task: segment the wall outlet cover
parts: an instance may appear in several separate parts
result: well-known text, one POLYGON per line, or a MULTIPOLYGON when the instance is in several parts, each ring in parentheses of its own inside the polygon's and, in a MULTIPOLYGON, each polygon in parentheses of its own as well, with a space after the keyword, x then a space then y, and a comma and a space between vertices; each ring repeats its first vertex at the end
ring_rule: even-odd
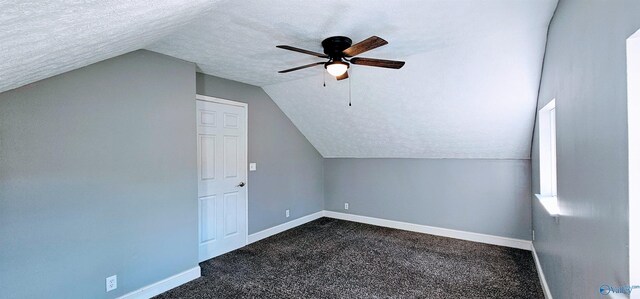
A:
POLYGON ((532 241, 535 241, 535 230, 532 230, 532 241))
POLYGON ((285 212, 286 217, 288 218, 290 215, 290 211, 288 208, 285 212))
POLYGON ((345 203, 344 205, 344 209, 347 210, 349 209, 349 203, 345 203))

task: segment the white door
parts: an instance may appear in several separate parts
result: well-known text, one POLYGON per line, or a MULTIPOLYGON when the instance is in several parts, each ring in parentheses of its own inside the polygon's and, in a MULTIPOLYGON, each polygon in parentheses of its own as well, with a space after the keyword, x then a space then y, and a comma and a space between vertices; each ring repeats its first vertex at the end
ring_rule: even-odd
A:
POLYGON ((247 179, 246 155, 247 151, 246 126, 247 108, 246 104, 199 96, 198 99, 207 99, 207 101, 197 100, 197 147, 199 214, 199 260, 203 261, 247 245, 247 179))

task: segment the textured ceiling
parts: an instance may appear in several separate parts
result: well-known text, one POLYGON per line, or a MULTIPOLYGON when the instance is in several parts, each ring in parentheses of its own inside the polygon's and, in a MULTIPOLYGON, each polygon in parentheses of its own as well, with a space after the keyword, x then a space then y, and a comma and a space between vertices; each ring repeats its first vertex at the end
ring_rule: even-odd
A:
POLYGON ((391 157, 521 159, 529 158, 537 92, 548 25, 557 0, 362 1, 252 1, 227 2, 186 28, 149 47, 152 50, 195 62, 202 72, 260 86, 264 89, 324 157, 391 157), (347 35, 357 42, 374 34, 385 38, 390 44, 361 56, 405 60, 407 64, 400 71, 357 66, 352 68, 351 79, 353 106, 348 108, 349 80, 338 82, 328 80, 327 88, 322 86, 323 71, 321 67, 285 74, 277 74, 278 70, 314 62, 318 58, 274 48, 281 43, 321 52, 320 40, 333 35, 347 35))
POLYGON ((83 1, 77 0, 55 1, 10 1, 0 0, 0 92, 14 88, 141 48, 172 32, 200 15, 209 11, 216 1, 206 0, 152 0, 142 1, 120 0, 103 0, 83 1))
POLYGON ((557 0, 485 0, 321 1, 257 0, 235 1, 190 0, 129 1, 119 0, 87 1, 0 1, 0 92, 141 48, 145 48, 197 63, 200 72, 261 86, 324 157, 385 157, 527 159, 529 154, 538 85, 548 23, 557 0), (278 70, 318 61, 314 57, 275 48, 277 44, 286 44, 321 52, 320 40, 333 35, 347 35, 357 42, 374 34, 385 38, 391 44, 366 53, 365 57, 405 60, 407 64, 400 71, 357 66, 351 68, 351 79, 337 82, 328 79, 327 87, 322 87, 323 71, 322 67, 278 75, 278 70), (354 106, 347 107, 350 83, 354 106))

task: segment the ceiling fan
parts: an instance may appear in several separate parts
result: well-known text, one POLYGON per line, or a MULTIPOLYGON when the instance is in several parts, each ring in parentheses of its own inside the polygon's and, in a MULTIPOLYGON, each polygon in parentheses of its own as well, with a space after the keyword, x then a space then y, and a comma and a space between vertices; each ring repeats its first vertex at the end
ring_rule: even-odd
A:
POLYGON ((358 57, 353 57, 365 52, 389 44, 386 40, 376 36, 373 36, 353 45, 350 38, 342 36, 333 36, 322 41, 322 46, 324 50, 324 54, 294 47, 285 45, 279 45, 275 47, 283 49, 302 53, 322 58, 328 58, 329 60, 325 62, 318 62, 280 71, 278 73, 286 73, 319 65, 324 65, 325 69, 338 80, 347 79, 349 76, 347 71, 350 64, 359 65, 399 69, 406 63, 402 61, 398 61, 358 57))

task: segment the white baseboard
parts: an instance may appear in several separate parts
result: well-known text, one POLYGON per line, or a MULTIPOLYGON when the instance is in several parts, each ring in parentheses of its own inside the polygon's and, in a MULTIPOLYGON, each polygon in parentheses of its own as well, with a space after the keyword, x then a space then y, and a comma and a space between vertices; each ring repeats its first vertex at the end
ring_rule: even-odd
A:
POLYGON ((532 246, 532 242, 527 240, 516 239, 497 236, 470 232, 449 229, 403 222, 350 214, 330 211, 325 211, 324 216, 326 217, 350 221, 374 225, 434 235, 459 239, 477 242, 527 250, 531 250, 532 246))
MULTIPOLYGON (((546 299, 551 299, 551 295, 534 248, 531 241, 496 236, 463 231, 449 229, 416 224, 357 215, 324 210, 298 218, 293 220, 261 231, 248 236, 248 244, 252 243, 320 218, 325 217, 338 219, 386 227, 459 239, 527 250, 532 250, 535 262, 546 299)), ((201 276, 201 270, 199 266, 190 269, 126 294, 117 299, 127 299, 150 298, 193 280, 201 276)))
POLYGON ((320 211, 315 213, 304 216, 282 224, 266 229, 248 236, 248 244, 258 241, 271 236, 282 232, 306 223, 324 217, 324 211, 320 211))
POLYGON ((150 298, 193 280, 201 276, 201 268, 197 266, 177 274, 129 293, 117 298, 120 299, 129 299, 150 298))
POLYGON ((546 299, 552 299, 552 296, 548 285, 545 277, 534 246, 532 245, 531 250, 532 248, 532 253, 536 267, 540 281, 543 291, 544 295, 546 299))

